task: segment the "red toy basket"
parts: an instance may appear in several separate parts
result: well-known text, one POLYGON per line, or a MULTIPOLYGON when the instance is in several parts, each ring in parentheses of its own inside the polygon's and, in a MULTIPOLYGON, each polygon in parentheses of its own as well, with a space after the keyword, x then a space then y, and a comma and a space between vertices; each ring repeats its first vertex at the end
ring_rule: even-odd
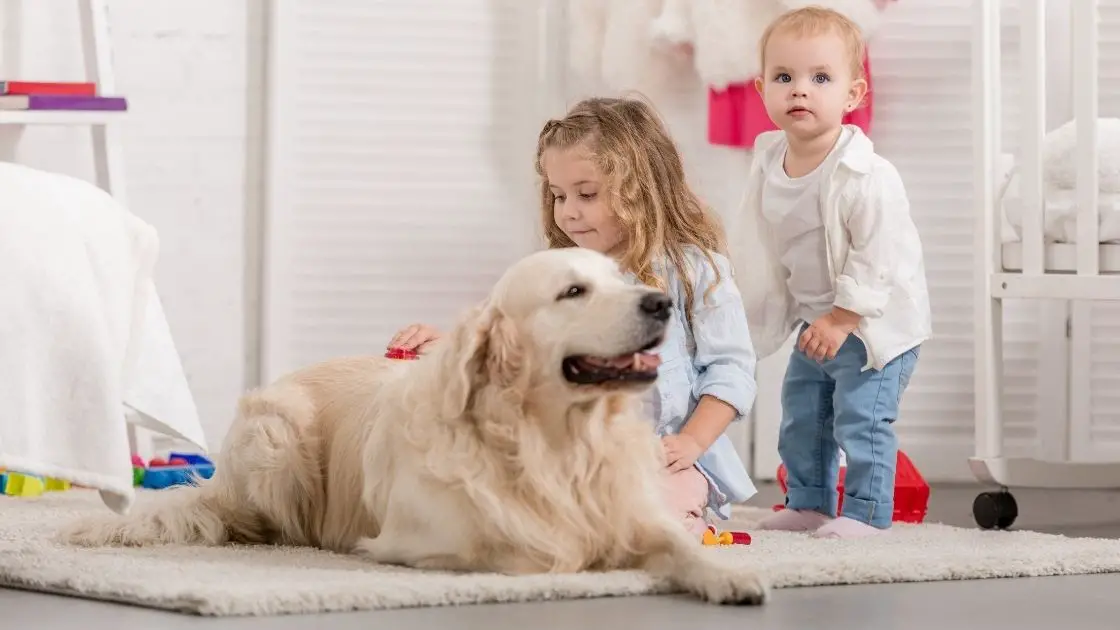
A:
MULTIPOLYGON (((906 454, 899 449, 897 456, 894 502, 895 507, 893 521, 897 522, 922 523, 927 512, 930 489, 923 477, 906 454)), ((842 466, 839 471, 838 490, 838 512, 842 508, 844 497, 844 483, 846 468, 842 466)), ((778 482, 783 493, 787 492, 787 473, 784 464, 778 467, 777 474, 778 482)), ((781 505, 775 505, 775 511, 785 508, 781 505)))

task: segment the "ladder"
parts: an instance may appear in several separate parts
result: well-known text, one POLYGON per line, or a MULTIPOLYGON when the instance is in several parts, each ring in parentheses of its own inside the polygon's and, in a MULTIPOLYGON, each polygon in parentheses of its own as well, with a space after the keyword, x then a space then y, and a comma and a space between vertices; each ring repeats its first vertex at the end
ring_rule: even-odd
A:
MULTIPOLYGON (((124 207, 128 206, 123 154, 118 123, 124 120, 126 111, 105 111, 29 110, 23 111, 0 111, 0 126, 10 147, 9 154, 3 159, 14 160, 16 147, 26 125, 71 125, 88 126, 91 131, 95 184, 109 193, 124 207)), ((107 0, 78 0, 78 5, 86 80, 97 84, 100 93, 111 95, 116 94, 107 0)), ((18 35, 21 16, 21 2, 6 3, 8 14, 4 16, 4 65, 7 73, 14 77, 20 73, 18 49, 22 44, 18 35)), ((147 461, 153 454, 153 444, 151 432, 129 421, 128 434, 131 452, 139 455, 147 461)), ((126 417, 134 412, 125 410, 126 417)))

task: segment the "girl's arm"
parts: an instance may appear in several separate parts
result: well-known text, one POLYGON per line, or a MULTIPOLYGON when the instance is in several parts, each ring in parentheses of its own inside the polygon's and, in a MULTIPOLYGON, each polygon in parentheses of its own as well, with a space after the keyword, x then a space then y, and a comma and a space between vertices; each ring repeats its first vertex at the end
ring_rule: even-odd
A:
POLYGON ((756 396, 755 370, 757 361, 741 297, 733 278, 730 266, 724 256, 714 255, 721 277, 705 301, 705 293, 715 281, 715 271, 701 255, 694 271, 694 298, 692 331, 695 344, 695 365, 700 373, 692 391, 699 403, 681 431, 681 435, 694 439, 702 453, 734 422, 749 413, 756 396))
POLYGON ((705 394, 700 399, 695 409, 680 433, 695 440, 701 453, 707 450, 739 415, 735 407, 715 397, 705 394))

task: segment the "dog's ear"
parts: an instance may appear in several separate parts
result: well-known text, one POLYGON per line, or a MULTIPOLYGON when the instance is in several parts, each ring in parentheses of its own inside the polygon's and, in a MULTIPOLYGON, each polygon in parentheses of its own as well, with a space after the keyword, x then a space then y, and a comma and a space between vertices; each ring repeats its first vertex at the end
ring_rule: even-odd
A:
POLYGON ((488 383, 504 389, 514 387, 519 379, 526 373, 527 354, 522 346, 519 331, 511 319, 494 311, 490 317, 487 335, 487 350, 484 362, 488 373, 488 383))
POLYGON ((467 410, 472 395, 480 388, 486 386, 496 386, 503 389, 513 387, 526 371, 525 366, 526 359, 516 325, 496 307, 484 303, 472 309, 457 328, 451 340, 452 350, 446 359, 449 363, 443 371, 447 376, 442 414, 446 417, 460 417, 467 410))

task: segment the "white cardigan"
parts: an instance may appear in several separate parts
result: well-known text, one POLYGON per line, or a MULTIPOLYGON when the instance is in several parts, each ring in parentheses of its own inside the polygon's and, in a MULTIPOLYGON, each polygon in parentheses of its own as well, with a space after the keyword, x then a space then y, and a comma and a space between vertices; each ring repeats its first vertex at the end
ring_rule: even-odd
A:
MULTIPOLYGON (((835 305, 863 316, 856 334, 867 345, 868 368, 881 369, 892 359, 930 338, 932 332, 930 308, 920 237, 910 215, 909 204, 901 177, 893 165, 875 153, 871 140, 856 126, 848 125, 853 134, 830 169, 822 174, 821 203, 830 271, 836 295, 835 305)), ((763 165, 773 161, 788 146, 783 131, 770 131, 758 136, 742 206, 728 222, 729 248, 752 334, 752 341, 760 359, 776 352, 788 339, 796 323, 794 304, 786 283, 787 271, 780 263, 776 231, 761 213, 763 165)))

